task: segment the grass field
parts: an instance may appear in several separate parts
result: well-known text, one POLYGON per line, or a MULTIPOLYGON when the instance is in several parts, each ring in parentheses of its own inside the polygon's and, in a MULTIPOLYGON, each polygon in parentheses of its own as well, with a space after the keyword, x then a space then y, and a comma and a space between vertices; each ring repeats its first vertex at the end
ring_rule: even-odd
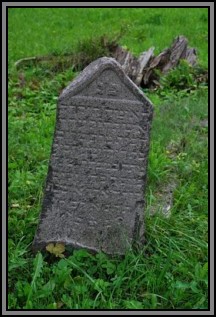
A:
POLYGON ((188 38, 190 46, 197 48, 199 56, 200 62, 206 66, 208 61, 207 48, 208 50, 208 9, 204 8, 192 8, 188 9, 182 8, 133 8, 129 9, 115 8, 88 8, 84 9, 80 8, 48 8, 50 9, 11 8, 8 15, 9 31, 9 44, 8 48, 9 56, 9 62, 14 62, 20 58, 74 49, 78 42, 88 38, 100 36, 106 34, 110 36, 124 32, 119 44, 126 46, 132 53, 138 54, 154 45, 156 54, 168 47, 176 36, 183 35, 188 38))
MULTIPOLYGON (((188 38, 190 46, 197 47, 200 64, 206 67, 208 62, 208 27, 207 9, 65 9, 9 9, 8 50, 9 71, 8 86, 8 262, 8 309, 187 309, 208 309, 208 128, 206 124, 208 117, 208 86, 191 84, 191 89, 179 89, 171 88, 168 80, 164 77, 164 88, 156 91, 145 90, 146 94, 154 104, 154 114, 151 138, 146 195, 147 203, 145 218, 146 242, 141 252, 129 251, 124 258, 109 257, 102 253, 94 256, 83 250, 75 251, 69 256, 60 259, 48 254, 34 254, 30 250, 36 229, 43 195, 43 186, 46 178, 55 122, 56 102, 60 92, 77 74, 70 69, 55 73, 47 72, 40 65, 24 68, 18 72, 12 67, 15 61, 24 57, 41 55, 75 49, 79 42, 105 34, 116 36, 122 28, 124 32, 119 44, 126 46, 137 55, 152 46, 159 52, 170 44, 175 36, 182 34, 188 38), (171 211, 171 215, 168 219, 160 213, 160 198, 164 188, 173 180, 176 184, 171 211), (153 207, 155 214, 150 215, 153 207)), ((176 82, 189 75, 178 70, 172 74, 172 80, 176 82)))

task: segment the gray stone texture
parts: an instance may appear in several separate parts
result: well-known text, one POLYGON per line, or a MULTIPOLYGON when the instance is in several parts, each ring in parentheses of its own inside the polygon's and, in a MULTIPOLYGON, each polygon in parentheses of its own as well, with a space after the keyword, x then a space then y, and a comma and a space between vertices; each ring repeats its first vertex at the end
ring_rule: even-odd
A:
POLYGON ((94 252, 102 251, 108 254, 116 254, 123 255, 135 243, 141 243, 143 235, 144 193, 146 181, 146 172, 149 147, 149 135, 153 109, 151 103, 138 88, 124 73, 121 67, 114 59, 103 57, 90 64, 61 94, 58 101, 56 126, 44 196, 43 204, 38 228, 32 247, 37 250, 45 247, 49 242, 61 242, 74 248, 85 248, 94 252))

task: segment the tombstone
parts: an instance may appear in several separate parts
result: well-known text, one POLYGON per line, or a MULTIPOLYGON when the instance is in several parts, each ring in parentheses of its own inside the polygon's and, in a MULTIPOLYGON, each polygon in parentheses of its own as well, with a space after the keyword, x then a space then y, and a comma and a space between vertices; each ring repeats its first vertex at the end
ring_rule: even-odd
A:
POLYGON ((61 94, 58 101, 56 126, 42 208, 39 224, 33 244, 35 250, 44 248, 47 244, 60 242, 73 248, 84 248, 90 251, 97 252, 102 251, 108 254, 122 255, 135 244, 142 243, 144 222, 144 191, 146 183, 146 174, 149 145, 149 135, 152 117, 152 104, 129 78, 125 74, 120 65, 112 58, 103 57, 90 64, 61 94))

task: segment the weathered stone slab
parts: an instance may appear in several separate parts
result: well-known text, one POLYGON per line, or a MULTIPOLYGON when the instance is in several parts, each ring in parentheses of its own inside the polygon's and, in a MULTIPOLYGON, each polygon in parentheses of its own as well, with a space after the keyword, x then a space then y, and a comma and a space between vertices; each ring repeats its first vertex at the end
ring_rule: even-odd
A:
POLYGON ((121 67, 114 59, 103 57, 92 63, 62 92, 58 102, 56 127, 49 166, 40 221, 33 245, 34 249, 40 249, 52 242, 61 242, 76 248, 85 248, 96 252, 101 250, 109 254, 124 254, 133 244, 142 241, 143 231, 144 196, 147 162, 149 147, 149 135, 152 116, 152 104, 129 78, 124 73, 121 67))

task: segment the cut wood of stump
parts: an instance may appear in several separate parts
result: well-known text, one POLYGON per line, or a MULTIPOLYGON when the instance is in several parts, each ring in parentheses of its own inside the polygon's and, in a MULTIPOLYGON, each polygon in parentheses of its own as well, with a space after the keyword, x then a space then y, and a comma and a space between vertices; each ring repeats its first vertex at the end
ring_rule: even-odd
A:
POLYGON ((178 36, 174 41, 171 47, 164 50, 158 56, 154 56, 154 47, 152 47, 147 51, 142 53, 138 58, 134 57, 131 53, 127 51, 118 45, 112 53, 112 57, 114 57, 122 66, 125 72, 137 86, 146 87, 150 88, 159 85, 158 78, 155 71, 156 70, 160 71, 161 74, 165 74, 178 65, 180 60, 183 59, 185 60, 192 66, 196 65, 197 55, 195 48, 188 48, 188 40, 183 36, 178 36))

